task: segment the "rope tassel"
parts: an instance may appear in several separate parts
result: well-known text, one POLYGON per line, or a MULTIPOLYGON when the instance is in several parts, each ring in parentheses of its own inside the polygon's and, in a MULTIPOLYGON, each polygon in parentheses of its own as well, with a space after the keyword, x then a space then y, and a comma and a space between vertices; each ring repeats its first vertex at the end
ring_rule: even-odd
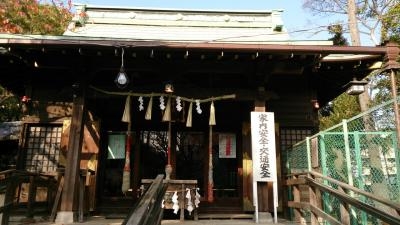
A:
POLYGON ((145 119, 147 120, 151 120, 152 115, 152 111, 153 97, 151 96, 149 101, 148 106, 146 110, 145 119))
POLYGON ((212 100, 210 107, 210 114, 209 121, 209 125, 216 125, 215 114, 215 110, 214 103, 212 100))
POLYGON ((131 100, 129 94, 126 99, 125 106, 122 118, 122 122, 126 122, 129 123, 131 122, 130 109, 130 104, 131 100))
POLYGON ((189 106, 188 113, 188 114, 186 122, 186 127, 192 127, 192 112, 193 104, 191 101, 189 106))
POLYGON ((167 103, 164 113, 162 120, 162 121, 166 122, 164 121, 171 121, 171 99, 169 96, 167 103))

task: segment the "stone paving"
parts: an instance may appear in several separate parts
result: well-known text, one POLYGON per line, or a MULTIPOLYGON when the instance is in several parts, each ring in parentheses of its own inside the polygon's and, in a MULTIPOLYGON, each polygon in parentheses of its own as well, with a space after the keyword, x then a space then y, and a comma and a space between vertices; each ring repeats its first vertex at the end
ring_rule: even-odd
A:
MULTIPOLYGON (((248 225, 257 224, 254 220, 248 219, 228 219, 220 220, 214 219, 216 220, 196 220, 198 221, 188 220, 183 221, 175 220, 163 220, 161 224, 164 225, 248 225)), ((103 217, 89 217, 85 221, 81 223, 78 222, 74 223, 70 223, 69 225, 120 225, 123 221, 123 219, 106 219, 103 217)), ((21 218, 14 218, 10 221, 10 225, 66 225, 68 224, 60 224, 52 222, 44 221, 46 220, 40 218, 36 218, 33 220, 29 221, 25 219, 21 218)), ((286 221, 279 219, 277 225, 295 225, 295 223, 288 221, 286 221)), ((275 223, 271 222, 259 221, 258 225, 259 224, 263 224, 272 225, 275 223)))

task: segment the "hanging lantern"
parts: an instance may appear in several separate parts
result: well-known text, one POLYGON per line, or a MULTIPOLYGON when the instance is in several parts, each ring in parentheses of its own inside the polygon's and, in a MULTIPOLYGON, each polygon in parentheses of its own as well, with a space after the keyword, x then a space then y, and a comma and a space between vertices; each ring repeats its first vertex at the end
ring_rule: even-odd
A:
POLYGON ((125 71, 124 66, 124 50, 122 47, 121 61, 121 65, 120 70, 116 77, 114 81, 117 86, 117 87, 122 89, 126 87, 129 83, 129 79, 125 71))

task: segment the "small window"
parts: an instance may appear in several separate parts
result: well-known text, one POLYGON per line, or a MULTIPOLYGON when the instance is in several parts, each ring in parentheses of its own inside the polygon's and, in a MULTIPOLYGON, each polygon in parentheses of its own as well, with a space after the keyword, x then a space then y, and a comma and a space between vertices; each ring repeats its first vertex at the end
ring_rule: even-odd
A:
POLYGON ((124 134, 114 134, 112 133, 108 135, 108 145, 107 149, 108 155, 107 159, 124 159, 125 157, 125 153, 126 135, 124 134))

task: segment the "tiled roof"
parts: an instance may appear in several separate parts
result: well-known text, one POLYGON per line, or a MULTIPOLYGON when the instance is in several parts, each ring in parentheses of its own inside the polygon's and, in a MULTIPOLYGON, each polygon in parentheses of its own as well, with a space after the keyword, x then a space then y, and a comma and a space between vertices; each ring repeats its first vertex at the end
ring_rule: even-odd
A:
POLYGON ((255 43, 267 43, 277 41, 289 41, 289 36, 283 24, 281 17, 282 10, 262 11, 222 11, 200 10, 155 9, 108 7, 80 5, 77 8, 76 14, 64 35, 69 36, 92 37, 119 38, 137 40, 191 42, 255 43))

